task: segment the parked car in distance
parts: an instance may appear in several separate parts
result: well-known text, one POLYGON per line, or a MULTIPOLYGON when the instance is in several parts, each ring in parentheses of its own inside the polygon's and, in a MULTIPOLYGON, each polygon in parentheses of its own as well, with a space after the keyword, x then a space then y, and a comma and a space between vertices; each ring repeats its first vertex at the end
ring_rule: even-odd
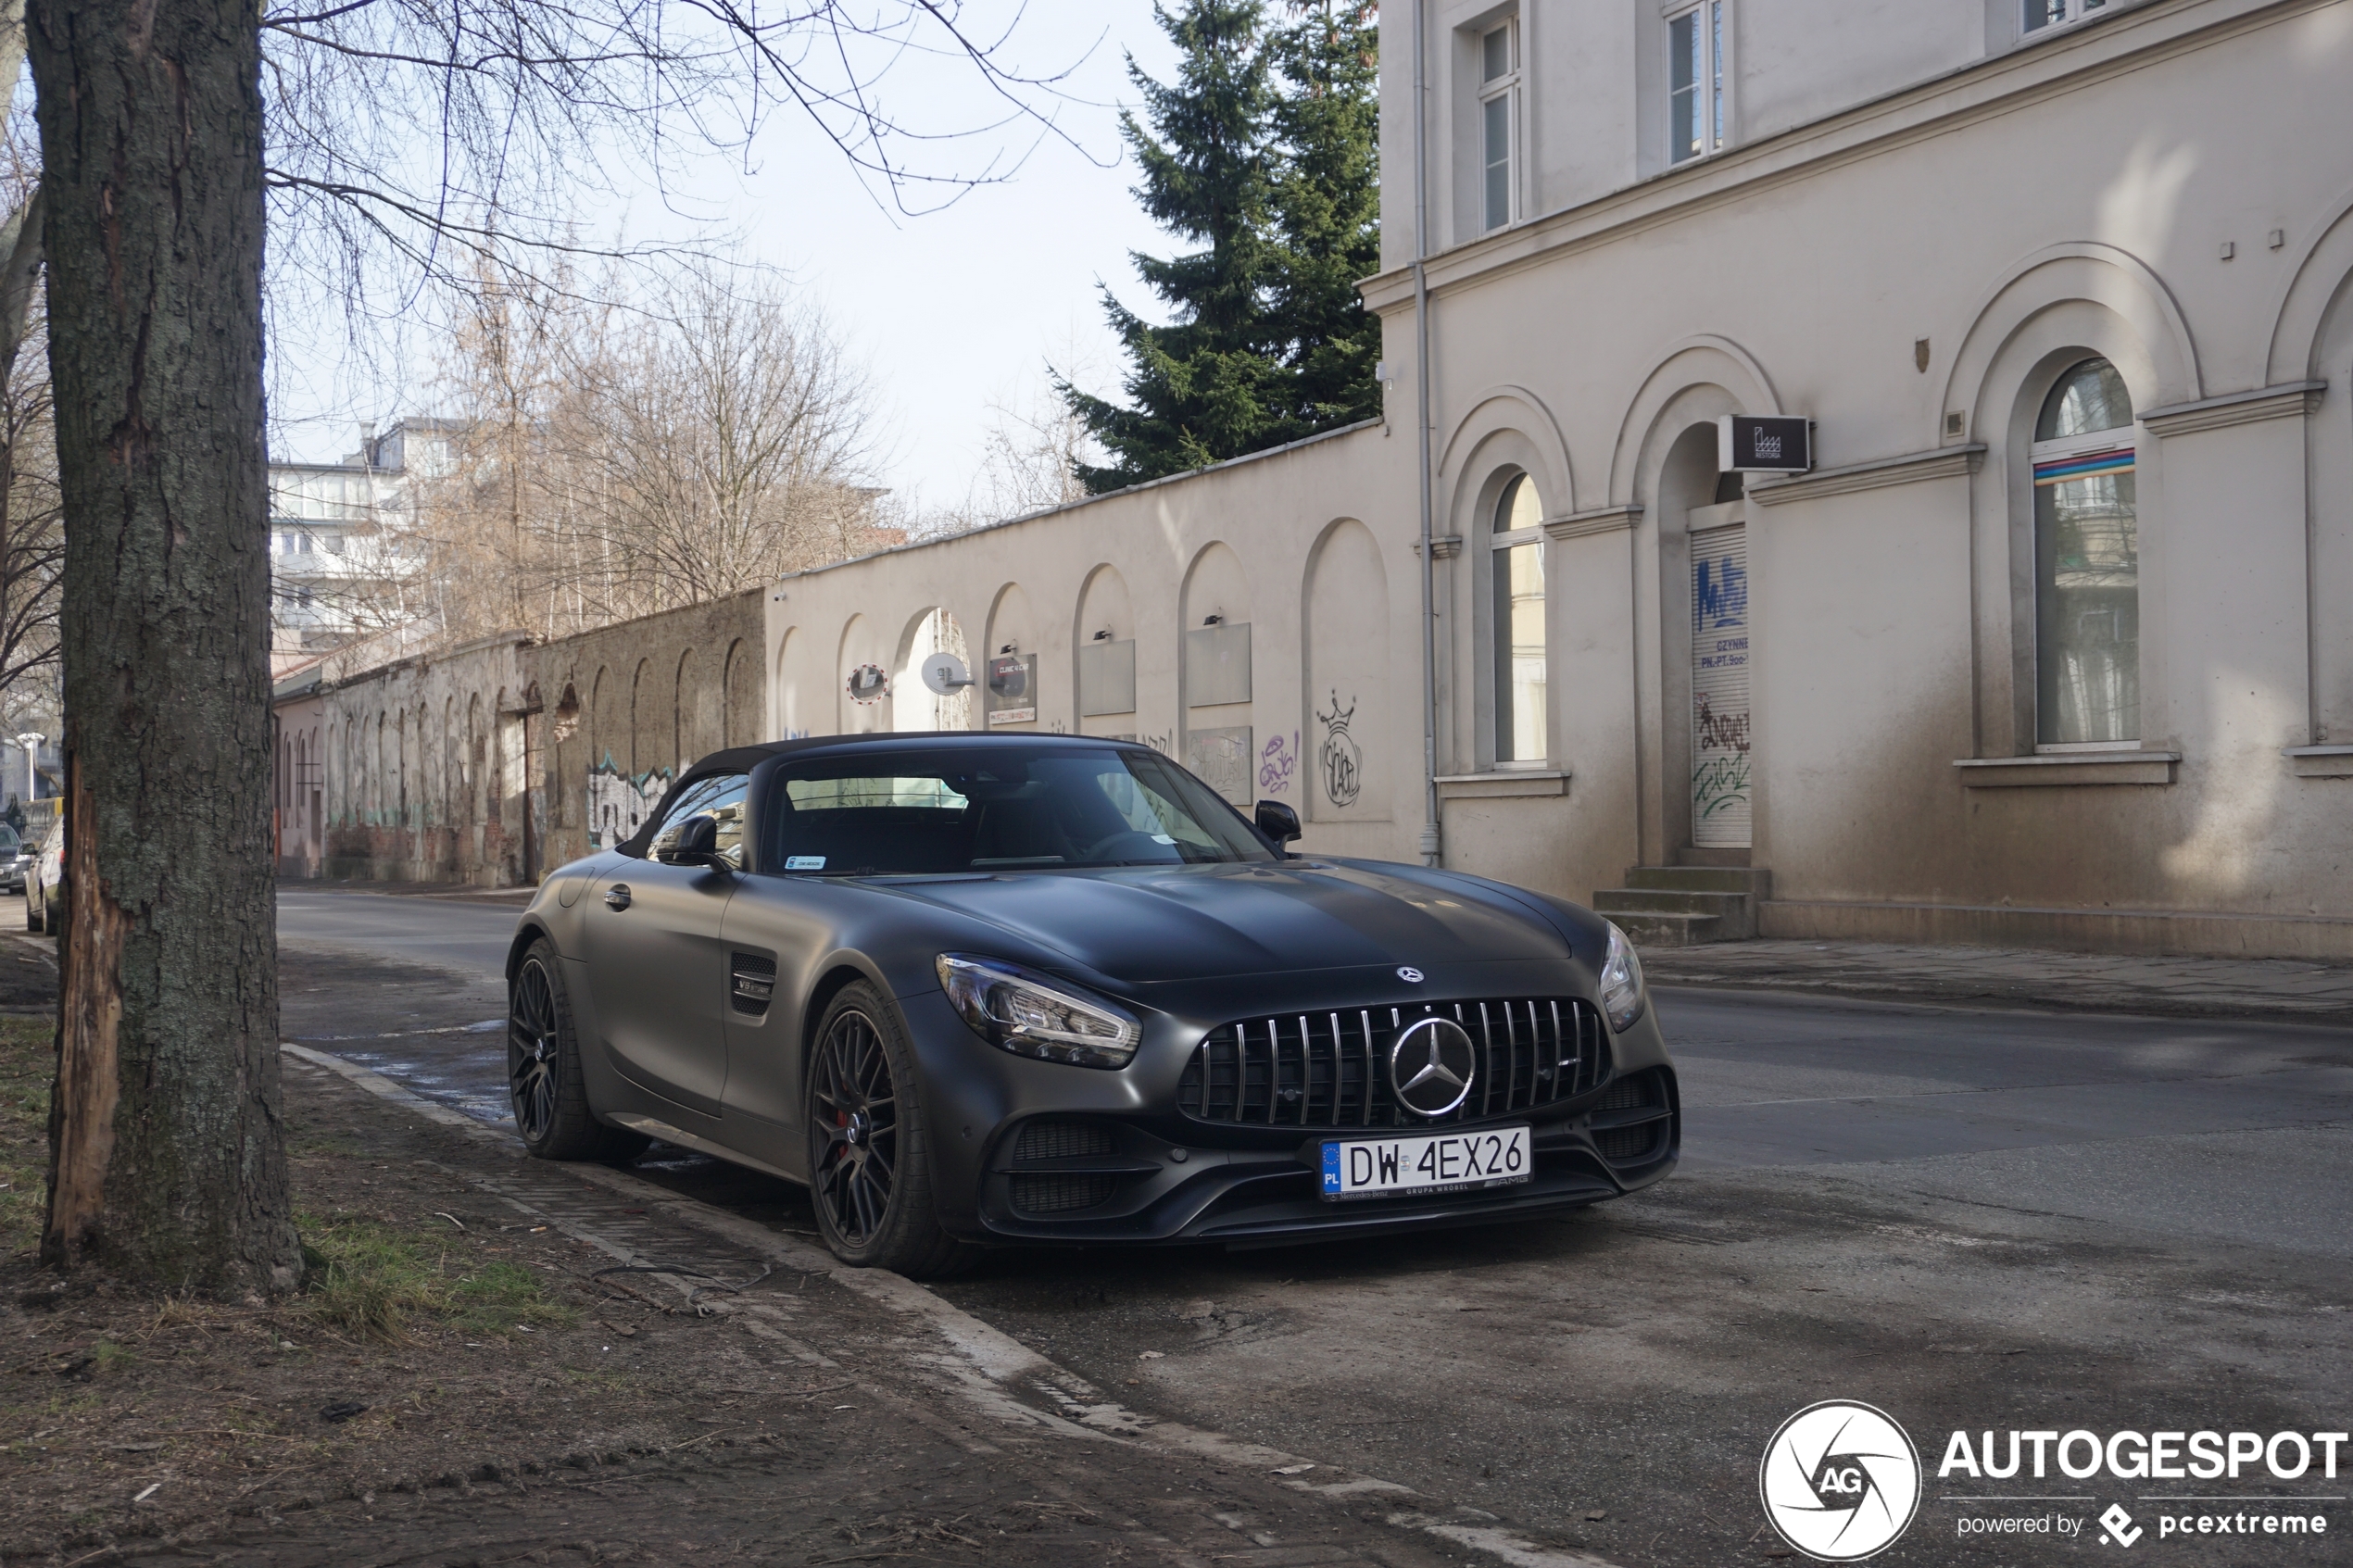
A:
POLYGON ((1472 1224, 1516 1224, 1629 1193, 1666 1176, 1680 1153, 1678 1084, 1631 947, 1616 926, 1567 901, 1445 870, 1288 852, 1302 829, 1290 805, 1262 800, 1253 821, 1156 750, 1114 740, 1045 735, 904 734, 795 740, 720 752, 689 768, 631 840, 554 872, 522 918, 509 958, 510 1093, 522 1139, 541 1159, 626 1159, 655 1137, 811 1185, 823 1238, 842 1260, 920 1275, 950 1273, 988 1245, 1282 1245, 1472 1224))
POLYGON ((4 822, 0 822, 0 893, 12 892, 22 893, 25 874, 32 857, 31 848, 24 844, 15 829, 4 822))
POLYGON ((27 906, 27 926, 30 931, 56 934, 62 928, 62 882, 63 819, 61 814, 51 822, 22 873, 21 885, 27 906))

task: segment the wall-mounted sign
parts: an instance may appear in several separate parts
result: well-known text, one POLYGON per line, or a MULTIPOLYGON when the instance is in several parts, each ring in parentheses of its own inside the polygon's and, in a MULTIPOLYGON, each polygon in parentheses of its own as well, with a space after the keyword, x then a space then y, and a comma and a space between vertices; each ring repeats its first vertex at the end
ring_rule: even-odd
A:
POLYGON ((887 673, 878 666, 870 663, 860 665, 850 672, 847 684, 848 694, 853 701, 862 706, 870 706, 879 701, 887 694, 889 683, 887 673))
POLYGON ((1125 714, 1136 711, 1136 643, 1130 639, 1096 641, 1080 646, 1077 657, 1077 680, 1080 718, 1125 714))
POLYGON ((1230 726, 1190 731, 1185 735, 1186 764, 1194 774, 1230 801, 1244 805, 1252 799, 1253 728, 1250 726, 1230 726))
POLYGON ((1804 473, 1813 469, 1812 439, 1814 421, 1804 418, 1727 415, 1718 419, 1719 471, 1804 473))
POLYGON ((1251 624, 1244 622, 1224 622, 1187 631, 1184 647, 1185 702, 1189 707, 1224 706, 1252 702, 1251 624))
POLYGON ((1035 722, 1037 716, 1036 655, 1010 655, 993 658, 988 665, 988 722, 992 726, 1035 722))

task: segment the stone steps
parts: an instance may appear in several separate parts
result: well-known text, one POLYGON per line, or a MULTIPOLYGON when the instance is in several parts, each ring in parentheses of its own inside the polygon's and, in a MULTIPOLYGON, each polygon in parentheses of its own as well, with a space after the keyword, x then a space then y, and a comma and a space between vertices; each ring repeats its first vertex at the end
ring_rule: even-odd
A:
POLYGON ((1770 871, 1746 867, 1679 865, 1629 868, 1624 887, 1595 892, 1592 908, 1612 919, 1640 947, 1688 947, 1704 943, 1753 938, 1756 934, 1756 907, 1769 895, 1770 871))

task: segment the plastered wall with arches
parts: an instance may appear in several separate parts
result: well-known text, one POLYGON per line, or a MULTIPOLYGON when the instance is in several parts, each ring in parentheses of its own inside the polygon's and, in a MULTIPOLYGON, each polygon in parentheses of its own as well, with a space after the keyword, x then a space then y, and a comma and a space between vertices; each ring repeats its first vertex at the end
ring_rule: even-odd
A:
POLYGON ((686 761, 764 736, 767 720, 761 590, 542 644, 512 634, 389 662, 375 663, 364 643, 332 658, 278 705, 287 767, 301 765, 293 745, 315 728, 321 738, 315 763, 279 786, 290 801, 279 833, 281 874, 393 881, 453 881, 493 886, 529 884, 555 866, 628 837, 686 761), (315 825, 297 817, 309 789, 319 799, 315 825), (315 834, 316 850, 305 854, 303 833, 315 834))

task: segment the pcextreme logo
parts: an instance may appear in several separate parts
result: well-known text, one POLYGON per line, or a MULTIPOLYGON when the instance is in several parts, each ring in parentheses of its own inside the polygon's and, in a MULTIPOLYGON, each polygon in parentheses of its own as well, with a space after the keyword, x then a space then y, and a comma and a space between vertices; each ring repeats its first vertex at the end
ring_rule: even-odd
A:
POLYGON ((1818 1562, 1847 1562, 1868 1558, 1894 1543, 1911 1524, 1920 1501, 1922 1469, 1917 1449, 1901 1425, 1879 1409, 1854 1401, 1828 1400, 1807 1407, 1786 1420, 1768 1442, 1760 1468, 1760 1495, 1768 1520, 1790 1547, 1818 1562))

